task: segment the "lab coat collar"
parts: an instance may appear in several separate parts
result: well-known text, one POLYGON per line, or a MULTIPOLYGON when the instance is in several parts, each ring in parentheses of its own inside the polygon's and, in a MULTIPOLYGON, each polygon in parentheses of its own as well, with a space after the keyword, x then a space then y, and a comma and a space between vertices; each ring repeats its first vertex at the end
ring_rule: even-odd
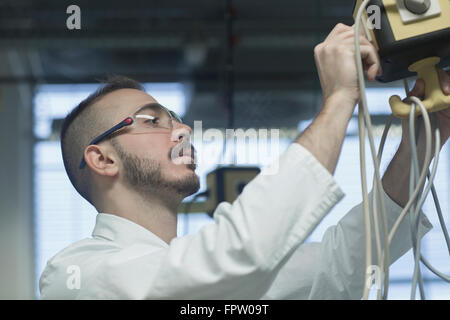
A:
POLYGON ((98 237, 115 242, 124 247, 139 243, 144 243, 160 246, 167 248, 169 245, 153 233, 145 228, 127 219, 111 214, 103 213, 99 213, 96 218, 96 224, 92 234, 93 238, 98 237))

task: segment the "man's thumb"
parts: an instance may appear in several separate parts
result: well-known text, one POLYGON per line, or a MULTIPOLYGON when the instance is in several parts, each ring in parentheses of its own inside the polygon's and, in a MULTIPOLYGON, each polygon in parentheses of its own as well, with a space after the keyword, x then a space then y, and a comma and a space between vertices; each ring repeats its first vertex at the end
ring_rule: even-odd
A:
POLYGON ((447 71, 439 70, 439 76, 443 92, 445 93, 443 94, 449 95, 450 93, 450 70, 447 71))
POLYGON ((421 98, 424 96, 425 92, 425 83, 423 79, 418 79, 415 84, 414 88, 411 90, 410 95, 411 96, 415 96, 421 98))

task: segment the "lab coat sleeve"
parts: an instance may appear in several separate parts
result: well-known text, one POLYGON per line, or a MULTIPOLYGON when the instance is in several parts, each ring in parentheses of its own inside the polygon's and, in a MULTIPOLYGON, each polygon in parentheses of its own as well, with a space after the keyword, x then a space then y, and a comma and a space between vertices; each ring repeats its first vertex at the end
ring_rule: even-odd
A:
MULTIPOLYGON (((364 287, 365 265, 365 229, 364 216, 362 204, 359 204, 341 219, 338 224, 327 229, 321 242, 306 243, 298 248, 296 252, 280 271, 277 277, 264 297, 268 299, 361 299, 364 287)), ((390 246, 390 264, 394 263, 411 248, 411 234, 408 214, 403 220, 390 246)), ((384 194, 387 213, 389 230, 392 228, 402 209, 388 195, 384 194)), ((420 230, 419 234, 421 239, 432 227, 425 215, 421 212, 420 230)), ((376 246, 374 233, 372 231, 372 263, 377 264, 376 246)), ((372 192, 369 197, 372 204, 372 192)))
MULTIPOLYGON (((109 292, 100 298, 153 299, 258 299, 267 291, 281 265, 306 238, 329 211, 344 195, 328 171, 301 145, 294 143, 271 168, 259 175, 245 187, 242 193, 233 204, 221 203, 214 213, 214 223, 204 227, 196 234, 173 239, 167 250, 145 256, 136 255, 133 259, 121 260, 113 256, 104 263, 96 280, 98 286, 105 285, 103 292, 109 292), (158 264, 156 272, 150 273, 146 267, 152 261, 158 264), (275 165, 278 169, 276 174, 270 174, 276 171, 275 165)), ((89 297, 89 292, 84 292, 84 297, 89 297)))

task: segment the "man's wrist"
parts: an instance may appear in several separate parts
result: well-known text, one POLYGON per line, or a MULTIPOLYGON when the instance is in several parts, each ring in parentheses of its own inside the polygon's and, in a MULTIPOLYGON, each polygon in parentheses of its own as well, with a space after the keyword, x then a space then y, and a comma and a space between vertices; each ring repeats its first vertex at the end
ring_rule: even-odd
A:
POLYGON ((323 112, 327 113, 329 112, 342 114, 346 115, 349 120, 352 115, 358 100, 354 98, 354 94, 347 93, 343 91, 338 91, 340 92, 336 92, 324 99, 323 112))
POLYGON ((324 102, 327 103, 332 102, 336 103, 337 102, 350 106, 355 107, 359 99, 359 94, 356 93, 358 92, 351 92, 343 90, 340 90, 328 95, 324 102))

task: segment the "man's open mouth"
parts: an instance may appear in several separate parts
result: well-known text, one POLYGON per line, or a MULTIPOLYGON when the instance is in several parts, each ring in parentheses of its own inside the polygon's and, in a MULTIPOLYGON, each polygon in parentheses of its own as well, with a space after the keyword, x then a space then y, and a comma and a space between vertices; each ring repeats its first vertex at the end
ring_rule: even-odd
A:
POLYGON ((196 167, 195 162, 195 150, 193 146, 190 147, 192 148, 181 148, 176 156, 174 154, 172 149, 171 153, 171 157, 173 162, 178 165, 179 164, 184 164, 188 165, 195 170, 196 167))
POLYGON ((192 152, 191 150, 187 150, 181 149, 179 153, 179 157, 183 157, 184 156, 188 157, 192 157, 193 159, 192 152))

